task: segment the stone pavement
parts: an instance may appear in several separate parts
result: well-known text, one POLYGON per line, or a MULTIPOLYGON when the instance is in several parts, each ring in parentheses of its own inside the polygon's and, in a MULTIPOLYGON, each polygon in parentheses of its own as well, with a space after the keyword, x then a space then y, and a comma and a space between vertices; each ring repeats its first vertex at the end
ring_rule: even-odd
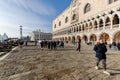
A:
POLYGON ((71 46, 65 46, 65 48, 64 49, 60 48, 57 50, 53 50, 51 51, 46 49, 42 50, 38 47, 40 46, 29 46, 25 47, 22 49, 21 50, 19 49, 14 50, 12 53, 3 60, 0 63, 0 80, 120 80, 120 51, 109 50, 107 53, 107 70, 113 75, 109 76, 107 75, 102 73, 102 64, 100 64, 100 70, 95 70, 95 56, 94 51, 92 51, 93 46, 82 45, 82 49, 81 54, 79 52, 75 51, 75 47, 71 46))

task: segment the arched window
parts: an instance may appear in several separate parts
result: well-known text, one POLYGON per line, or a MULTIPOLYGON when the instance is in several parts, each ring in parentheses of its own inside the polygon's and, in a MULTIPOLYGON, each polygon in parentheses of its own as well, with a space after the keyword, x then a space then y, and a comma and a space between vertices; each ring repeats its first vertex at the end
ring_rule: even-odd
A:
POLYGON ((69 22, 68 21, 68 17, 65 18, 65 23, 69 22))
POLYGON ((110 4, 117 1, 119 0, 108 0, 109 5, 110 4))
POLYGON ((104 20, 100 19, 99 24, 100 27, 103 27, 103 21, 104 20))
POLYGON ((114 0, 109 0, 109 4, 111 4, 113 1, 114 0))
POLYGON ((94 26, 96 29, 98 24, 96 20, 95 19, 94 26))
POLYGON ((75 20, 76 18, 76 14, 74 14, 72 18, 72 20, 75 20))
POLYGON ((114 0, 114 2, 117 1, 119 0, 114 0))
POLYGON ((56 24, 55 23, 54 28, 56 28, 56 24))
POLYGON ((59 21, 59 26, 61 26, 61 21, 59 21))
POLYGON ((119 16, 116 14, 113 19, 113 25, 119 24, 119 16))
POLYGON ((105 22, 105 26, 109 26, 111 23, 110 19, 111 18, 107 17, 105 22))
POLYGON ((93 28, 92 23, 91 21, 89 26, 91 26, 88 28, 92 29, 93 28))
POLYGON ((84 13, 86 13, 90 11, 91 10, 91 6, 88 2, 85 6, 84 11, 84 13))
POLYGON ((86 23, 85 29, 88 30, 88 24, 86 23))

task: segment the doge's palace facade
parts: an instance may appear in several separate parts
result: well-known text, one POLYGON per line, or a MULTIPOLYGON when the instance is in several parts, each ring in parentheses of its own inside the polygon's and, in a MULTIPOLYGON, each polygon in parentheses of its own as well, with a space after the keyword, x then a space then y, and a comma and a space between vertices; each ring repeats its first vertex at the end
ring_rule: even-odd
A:
POLYGON ((103 39, 103 41, 107 41, 107 43, 112 43, 113 41, 118 42, 120 42, 120 0, 73 0, 73 1, 68 8, 64 11, 57 17, 53 20, 53 39, 56 40, 60 40, 64 41, 73 42, 78 41, 76 40, 80 39, 84 42, 94 42, 100 39, 103 39))

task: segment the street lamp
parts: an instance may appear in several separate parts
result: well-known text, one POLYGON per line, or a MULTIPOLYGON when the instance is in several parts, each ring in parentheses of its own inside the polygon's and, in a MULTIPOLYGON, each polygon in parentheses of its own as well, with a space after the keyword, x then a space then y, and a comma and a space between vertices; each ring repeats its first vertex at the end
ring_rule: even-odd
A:
POLYGON ((22 25, 20 25, 20 39, 22 39, 22 25))

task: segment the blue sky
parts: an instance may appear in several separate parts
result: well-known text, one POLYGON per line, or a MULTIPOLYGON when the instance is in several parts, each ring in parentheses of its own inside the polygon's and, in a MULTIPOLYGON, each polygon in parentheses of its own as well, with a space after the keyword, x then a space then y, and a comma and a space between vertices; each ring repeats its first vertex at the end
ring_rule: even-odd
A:
POLYGON ((67 8, 70 4, 72 0, 0 0, 0 34, 4 34, 5 33, 10 37, 16 37, 18 36, 19 38, 19 26, 22 25, 23 27, 23 34, 24 36, 29 35, 30 35, 30 34, 33 30, 40 29, 45 31, 43 32, 51 32, 52 30, 52 20, 67 8))

